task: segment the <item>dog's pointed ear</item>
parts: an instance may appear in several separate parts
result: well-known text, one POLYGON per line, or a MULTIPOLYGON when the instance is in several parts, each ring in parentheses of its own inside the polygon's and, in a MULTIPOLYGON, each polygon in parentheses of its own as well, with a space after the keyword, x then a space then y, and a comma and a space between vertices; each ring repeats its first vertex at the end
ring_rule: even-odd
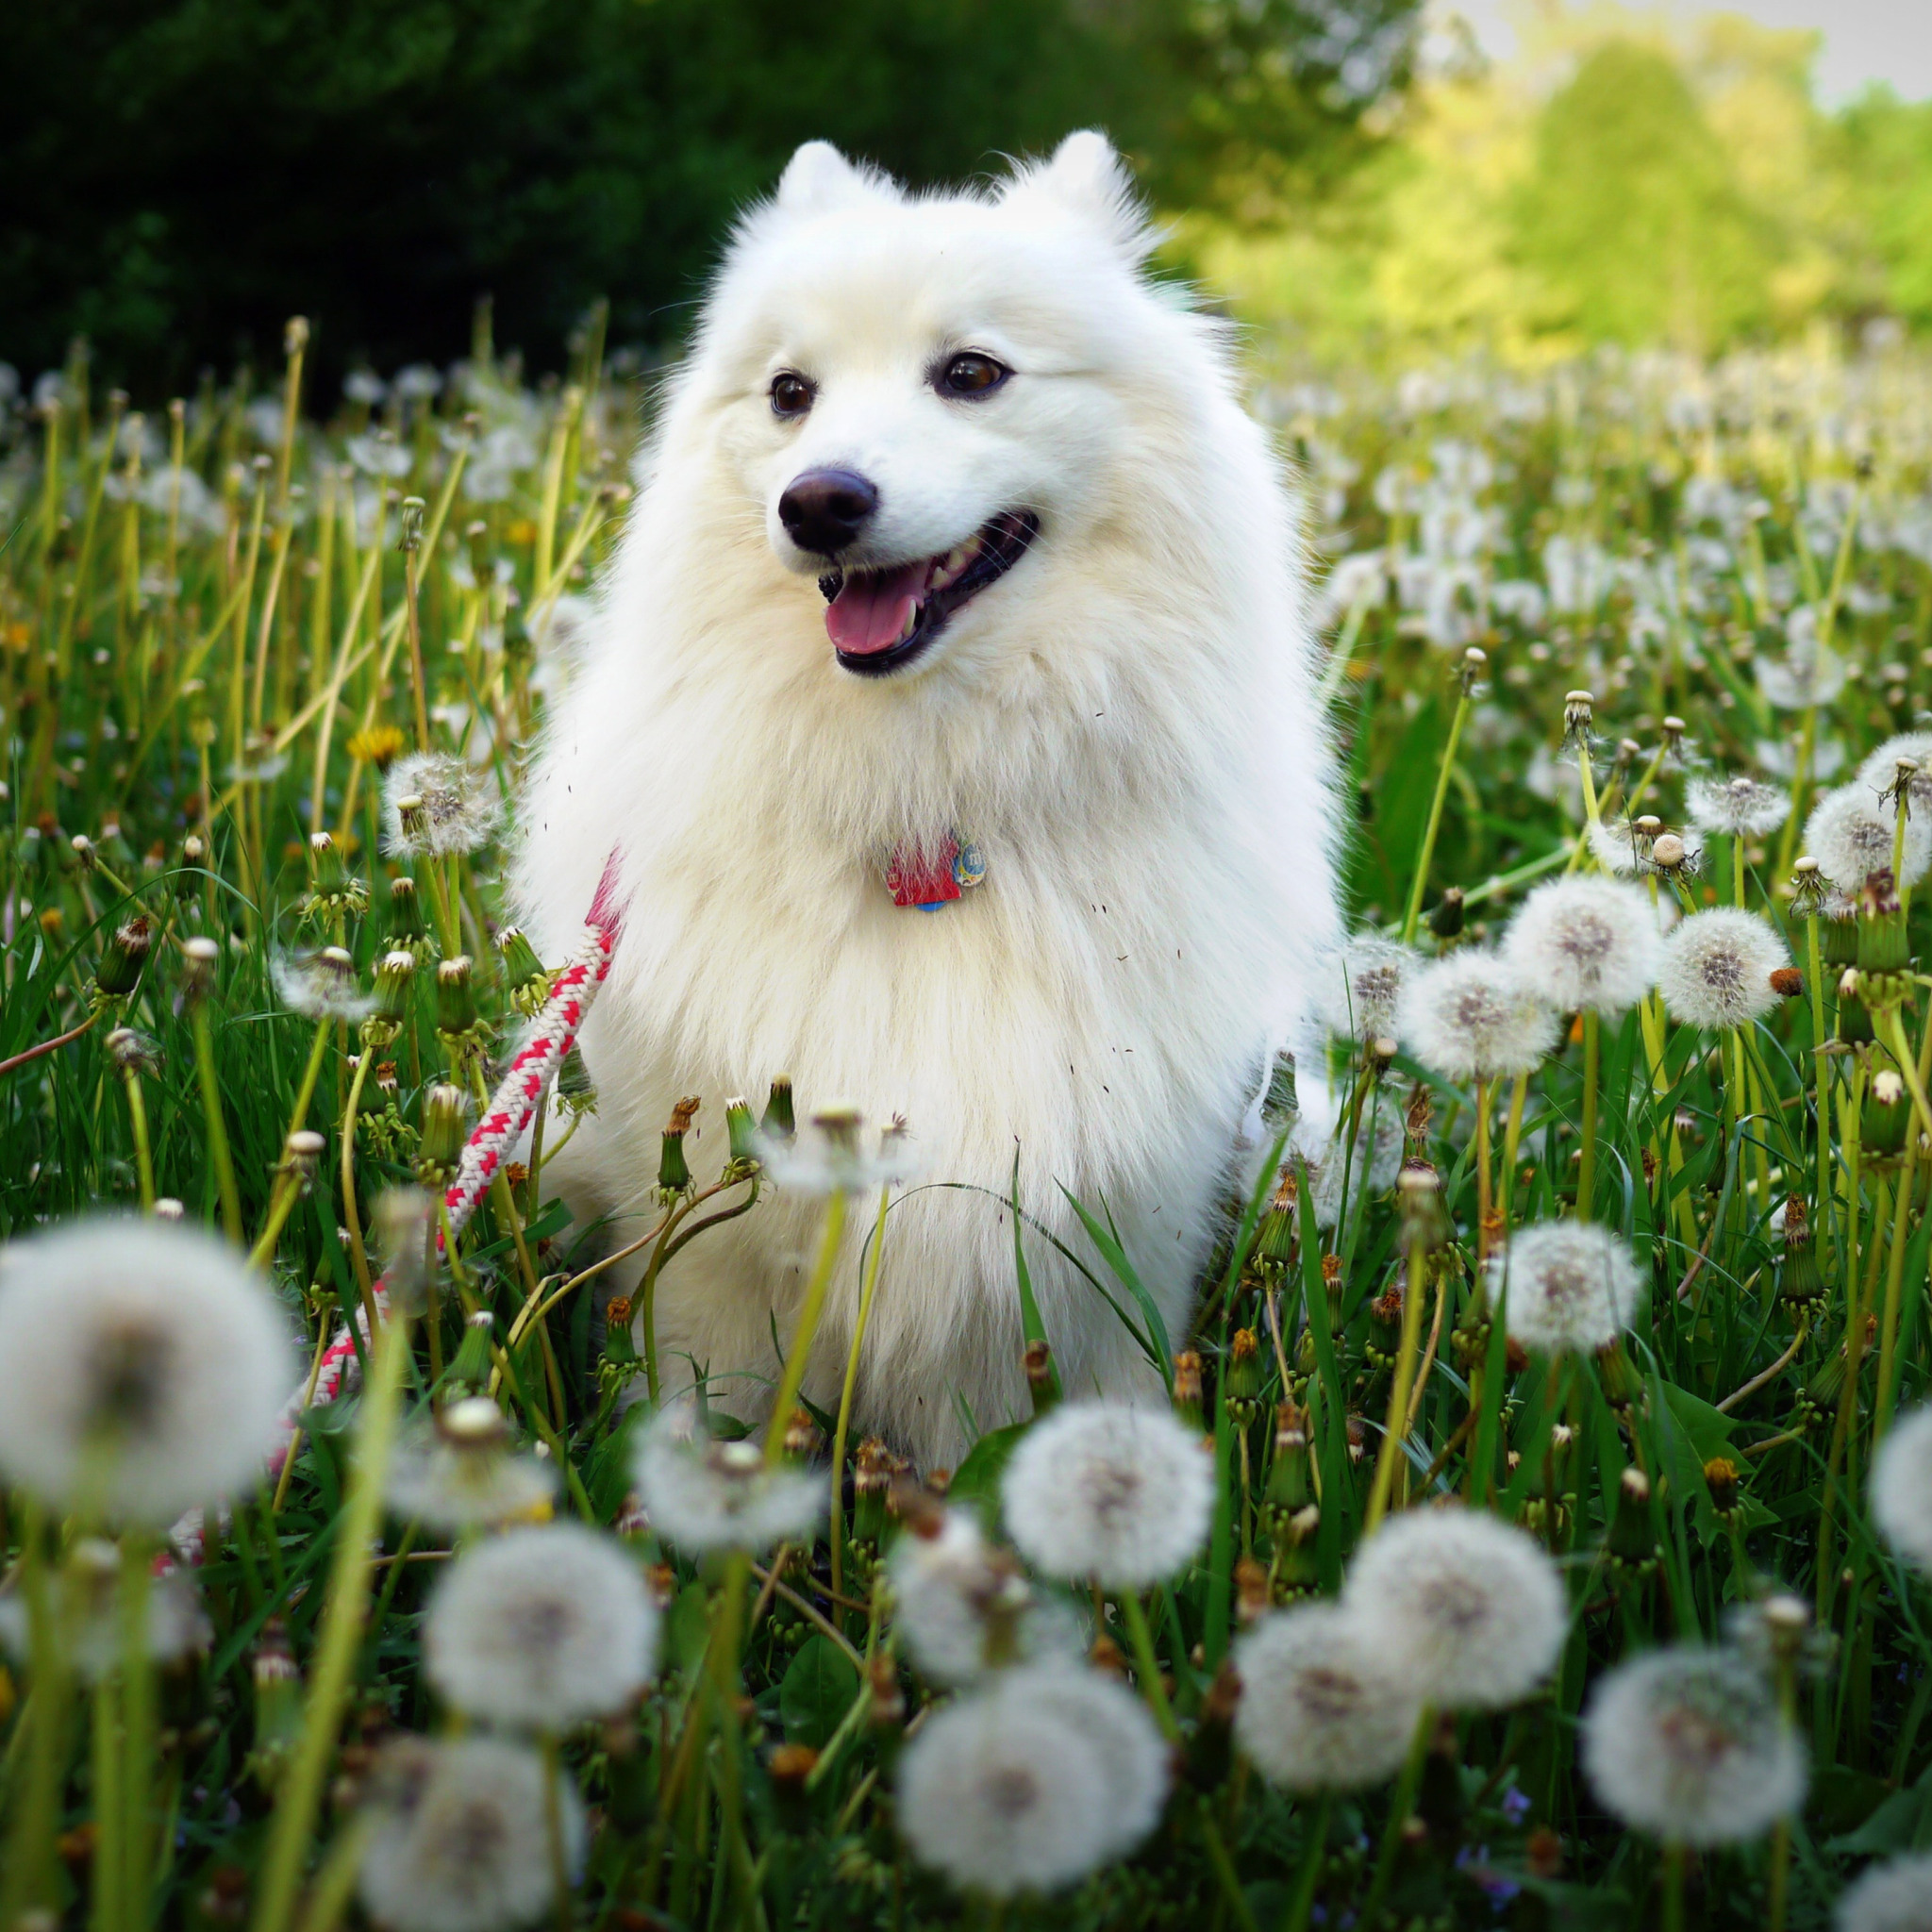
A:
POLYGON ((895 198, 896 191, 889 178, 873 170, 856 166, 833 145, 821 140, 802 143, 787 165, 777 189, 776 205, 788 213, 820 213, 881 198, 895 198))
POLYGON ((1148 224, 1124 162, 1108 137, 1094 128, 1073 132, 1060 142, 1050 160, 1019 169, 1001 197, 1008 205, 1050 203, 1087 221, 1121 250, 1139 259, 1153 244, 1148 224))

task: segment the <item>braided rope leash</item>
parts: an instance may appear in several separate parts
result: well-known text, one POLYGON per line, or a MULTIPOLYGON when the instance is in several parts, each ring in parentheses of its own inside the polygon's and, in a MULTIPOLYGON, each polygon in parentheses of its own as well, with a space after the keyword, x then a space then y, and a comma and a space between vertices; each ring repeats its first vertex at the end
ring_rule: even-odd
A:
MULTIPOLYGON (((623 921, 615 897, 621 853, 614 849, 608 860, 582 933, 555 979, 548 998, 467 1141, 442 1202, 448 1239, 460 1234, 514 1147, 533 1122, 609 970, 623 921)), ((366 1312, 358 1307, 325 1349, 310 1377, 291 1395, 280 1417, 278 1441, 268 1459, 269 1474, 278 1474, 296 1436, 300 1415, 352 1391, 360 1379, 362 1357, 372 1343, 366 1312)), ((199 1563, 202 1551, 201 1514, 192 1510, 175 1526, 170 1539, 186 1563, 199 1563)), ((373 1298, 379 1318, 389 1313, 388 1274, 375 1284, 373 1298)), ((444 1227, 435 1235, 439 1257, 446 1251, 444 1227)))

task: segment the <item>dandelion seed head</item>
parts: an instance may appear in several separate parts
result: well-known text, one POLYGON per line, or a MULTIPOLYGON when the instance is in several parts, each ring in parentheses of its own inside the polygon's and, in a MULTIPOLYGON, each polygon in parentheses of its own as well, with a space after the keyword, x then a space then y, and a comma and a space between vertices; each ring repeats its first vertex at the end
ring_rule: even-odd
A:
POLYGON ((1785 791, 1764 783, 1744 774, 1723 779, 1703 778, 1692 780, 1686 790, 1686 810, 1690 822, 1705 831, 1736 836, 1764 837, 1781 826, 1789 815, 1791 802, 1785 791))
POLYGON ((1772 974, 1790 965, 1790 955, 1782 938, 1765 917, 1736 908, 1714 908, 1684 918, 1664 940, 1658 986, 1671 1015, 1684 1024, 1714 1029, 1744 1025, 1774 1008, 1781 997, 1772 983, 1772 974))
POLYGON ((1008 1463, 1002 1484, 1007 1524, 1021 1552, 1043 1573, 1068 1580, 1092 1578, 1110 1588, 1141 1589, 1172 1578, 1198 1551, 1208 1535, 1213 1509, 1213 1463, 1199 1438, 1166 1409, 1133 1407, 1116 1403, 1084 1402, 1059 1406, 1026 1431, 1008 1463))
POLYGON ((472 852, 488 842, 497 830, 501 813, 500 802, 487 790, 485 778, 462 758, 442 754, 421 752, 394 760, 383 777, 386 850, 401 856, 443 856, 472 852))
POLYGON ((1932 812, 1932 730, 1898 734, 1885 741, 1859 765, 1854 783, 1866 789, 1875 800, 1897 785, 1897 760, 1909 759, 1920 768, 1907 781, 1908 808, 1913 816, 1932 812))
POLYGON ((670 1407, 644 1430, 633 1470, 652 1526, 673 1542, 693 1554, 714 1549, 758 1550, 813 1529, 824 1511, 825 1497, 817 1475, 793 1466, 767 1466, 758 1447, 749 1441, 714 1441, 701 1424, 692 1405, 670 1407))
POLYGON ((554 1467, 512 1449, 500 1409, 490 1398, 477 1395, 450 1405, 435 1423, 409 1435, 399 1444, 387 1479, 387 1498, 395 1514, 447 1533, 504 1523, 546 1507, 554 1494, 558 1478, 554 1467), (475 1425, 486 1411, 495 1422, 487 1431, 475 1425))
MULTIPOLYGON (((1817 859, 1824 876, 1842 891, 1856 896, 1871 873, 1892 869, 1896 816, 1895 808, 1880 804, 1874 788, 1856 780, 1824 795, 1814 808, 1805 827, 1805 849, 1817 859)), ((1932 811, 1907 813, 1897 883, 1915 886, 1932 863, 1932 811)))
POLYGON ((1414 949, 1372 933, 1353 937, 1325 962, 1317 980, 1316 999, 1322 1020, 1334 1034, 1367 1041, 1393 1031, 1396 1011, 1405 979, 1421 959, 1414 949))
POLYGON ((1515 966, 1494 954, 1471 947, 1434 960, 1414 974, 1402 998, 1398 1020, 1400 1031, 1421 1061, 1453 1081, 1488 1080, 1531 1071, 1557 1042, 1557 1015, 1515 966))
POLYGON ((44 1502, 66 1508, 94 1502, 110 1519, 165 1527, 186 1509, 237 1493, 258 1482, 294 1370, 283 1311, 227 1244, 186 1224, 100 1218, 18 1241, 0 1255, 0 1471, 44 1502))
POLYGON ((1520 1228, 1490 1260, 1492 1295, 1506 1292, 1506 1324, 1508 1336, 1535 1354, 1593 1353, 1612 1343, 1631 1324, 1643 1299, 1643 1279, 1627 1244, 1611 1231, 1591 1222, 1547 1221, 1520 1228))
POLYGON ((1564 1010, 1587 1010, 1614 1015, 1642 1000, 1655 981, 1660 946, 1655 911, 1643 891, 1605 878, 1572 877, 1551 881, 1534 890, 1515 916, 1504 944, 1504 958, 1553 1005, 1564 1010))
POLYGON ((1869 1483, 1873 1515, 1883 1536, 1898 1554, 1926 1575, 1932 1575, 1932 1405, 1924 1406, 1899 1420, 1888 1433, 1874 1458, 1869 1483))
POLYGON ((1756 1839, 1802 1803, 1807 1782, 1805 1756, 1766 1677, 1731 1650, 1685 1646, 1652 1652, 1617 1666, 1600 1680, 1584 1714, 1582 1757, 1586 1774, 1600 1802, 1623 1822, 1656 1838, 1701 1848, 1756 1839))
POLYGON ((823 1108, 811 1116, 805 1129, 791 1134, 759 1131, 752 1138, 761 1165, 774 1184, 792 1192, 814 1195, 869 1192, 883 1186, 904 1186, 920 1171, 910 1132, 905 1121, 896 1117, 872 1141, 857 1109, 841 1106, 823 1108))
MULTIPOLYGON (((88 1682, 98 1682, 122 1665, 125 1650, 122 1555, 119 1545, 102 1539, 83 1538, 75 1543, 53 1584, 53 1608, 59 1647, 68 1666, 88 1682)), ((157 1664, 169 1665, 206 1646, 210 1629, 190 1583, 177 1570, 149 1578, 144 1588, 147 1657, 157 1664)), ((0 1645, 23 1664, 30 1661, 31 1641, 26 1602, 16 1589, 0 1595, 0 1645)))
MULTIPOLYGON (((545 1766, 535 1751, 489 1737, 472 1736, 438 1742, 410 1737, 387 1748, 371 1779, 372 1828, 358 1877, 361 1902, 374 1921, 393 1932, 513 1932, 541 1917, 553 1900, 545 1766)), ((586 1832, 581 1803, 567 1778, 555 1778, 567 1868, 575 1869, 582 1859, 586 1832)))
POLYGON ((1423 1706, 1420 1691, 1399 1657, 1366 1620, 1338 1603, 1319 1603, 1266 1615, 1237 1645, 1236 1664, 1244 1687, 1236 1718, 1236 1740, 1245 1754, 1272 1781, 1291 1790, 1352 1790, 1379 1782, 1396 1771, 1406 1755, 1423 1706))
POLYGON ((1932 1932, 1932 1854, 1895 1857, 1870 1867, 1840 1895, 1836 1908, 1835 1932, 1932 1932))
POLYGON ((1298 1120, 1291 1141, 1291 1153, 1307 1164, 1317 1225, 1325 1228, 1338 1225, 1346 1200, 1360 1200, 1364 1195, 1383 1192, 1394 1185, 1404 1157, 1405 1136, 1399 1109, 1378 1090, 1357 1130, 1351 1157, 1345 1124, 1331 1134, 1323 1133, 1310 1119, 1298 1120))
POLYGON ((1024 1890, 1056 1890, 1087 1874, 1140 1840, 1151 1827, 1165 1788, 1164 1751, 1130 1693, 1083 1674, 1026 1671, 1005 1674, 987 1689, 941 1710, 907 1746, 898 1775, 899 1824, 915 1857, 963 1888, 1004 1898, 1024 1890), (1110 1761, 1129 1739, 1126 1763, 1110 1761))
POLYGON ((1794 711, 1830 705, 1843 689, 1847 676, 1846 661, 1837 653, 1813 643, 1804 648, 1795 642, 1786 657, 1779 660, 1759 655, 1752 662, 1763 698, 1775 709, 1794 711))
POLYGON ((583 1720, 613 1714, 634 1696, 656 1668, 659 1616, 636 1563, 617 1542, 575 1523, 515 1528, 461 1555, 433 1593, 424 1630, 425 1667, 429 1679, 451 1705, 473 1718, 532 1730, 560 1731, 583 1720))
POLYGON ((1362 1545, 1349 1573, 1343 1605, 1381 1632, 1428 1702, 1451 1709, 1495 1709, 1525 1698, 1548 1675, 1561 1651, 1568 1625, 1568 1598, 1554 1565, 1541 1546, 1524 1531, 1481 1511, 1451 1508, 1414 1510, 1390 1519, 1362 1545))
POLYGON ((359 987, 354 958, 342 948, 330 946, 299 953, 275 955, 271 963, 271 975, 281 1003, 296 1015, 312 1020, 338 1020, 354 1024, 374 1010, 375 1000, 359 987))
POLYGON ((937 1683, 959 1686, 979 1680, 995 1664, 1058 1654, 1075 1657, 1080 1647, 1077 1627, 1070 1617, 1058 1615, 1030 1589, 1014 1557, 987 1539, 971 1510, 948 1509, 932 1534, 908 1533, 898 1538, 888 1563, 894 1603, 894 1624, 919 1670, 937 1683))

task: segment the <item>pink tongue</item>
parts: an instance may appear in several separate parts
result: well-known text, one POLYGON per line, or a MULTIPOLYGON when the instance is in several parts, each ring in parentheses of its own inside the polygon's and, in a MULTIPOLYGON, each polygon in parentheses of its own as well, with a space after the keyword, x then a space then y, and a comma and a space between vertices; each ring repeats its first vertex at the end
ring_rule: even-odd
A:
POLYGON ((848 576, 824 614, 828 635, 839 650, 851 656, 882 653, 899 641, 926 573, 926 563, 922 560, 887 573, 867 573, 848 576))

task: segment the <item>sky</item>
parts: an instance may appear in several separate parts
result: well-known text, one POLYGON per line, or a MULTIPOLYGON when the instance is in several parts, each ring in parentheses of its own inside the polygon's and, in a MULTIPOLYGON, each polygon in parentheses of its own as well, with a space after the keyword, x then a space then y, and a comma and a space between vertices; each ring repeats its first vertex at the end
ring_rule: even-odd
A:
MULTIPOLYGON (((1831 108, 1854 97, 1874 81, 1888 81, 1904 99, 1932 98, 1932 0, 1735 0, 1728 6, 1697 5, 1693 0, 1662 0, 1657 10, 1684 17, 1718 10, 1739 13, 1772 27, 1807 27, 1824 33, 1824 46, 1816 70, 1819 99, 1831 108)), ((1513 21, 1523 0, 1432 0, 1433 12, 1462 14, 1486 52, 1497 60, 1507 58, 1516 46, 1513 21)))

